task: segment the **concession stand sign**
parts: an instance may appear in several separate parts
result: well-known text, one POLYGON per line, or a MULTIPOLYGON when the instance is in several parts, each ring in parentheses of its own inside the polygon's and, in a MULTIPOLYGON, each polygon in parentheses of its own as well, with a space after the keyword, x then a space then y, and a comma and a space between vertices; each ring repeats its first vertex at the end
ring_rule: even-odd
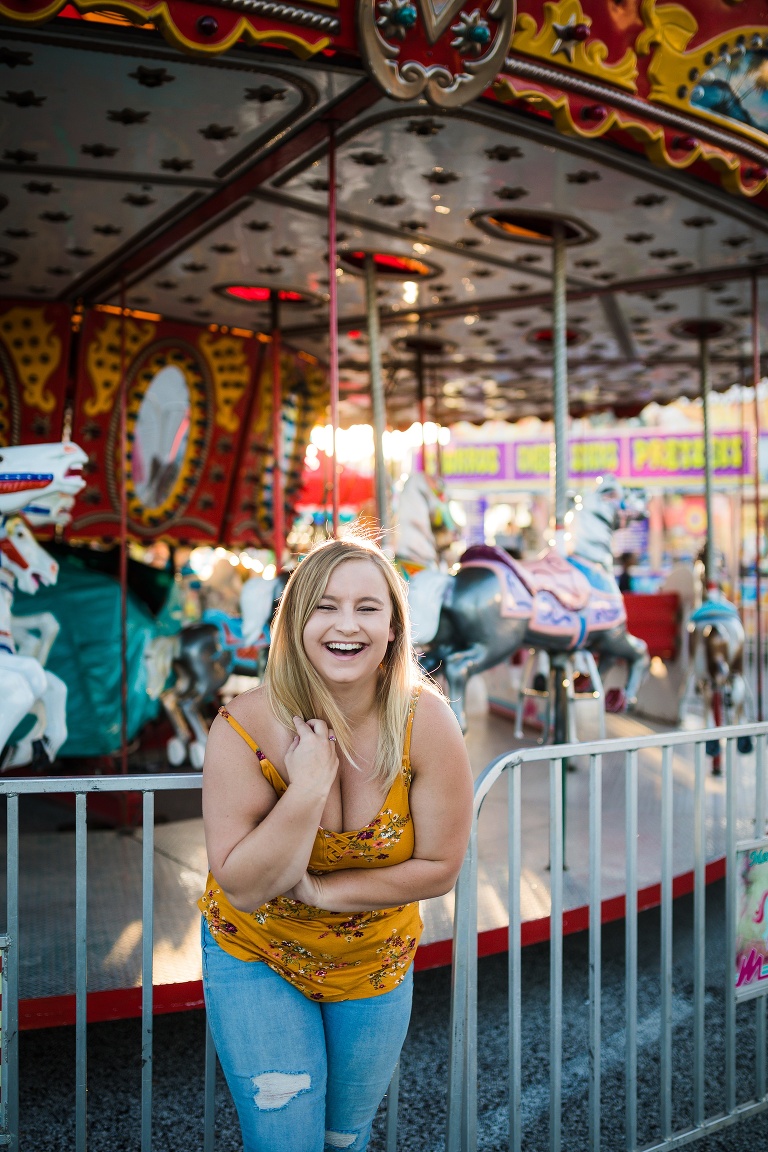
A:
MULTIPOLYGON (((661 432, 643 430, 603 437, 589 437, 572 441, 569 447, 569 477, 573 482, 610 474, 630 485, 684 488, 701 488, 704 464, 704 438, 700 432, 661 432)), ((548 486, 551 469, 551 442, 545 439, 504 442, 454 442, 442 450, 443 474, 448 482, 458 486, 480 486, 492 488, 548 486)), ((716 431, 713 435, 713 457, 714 475, 720 483, 739 485, 743 477, 751 474, 751 440, 749 431, 716 431)))

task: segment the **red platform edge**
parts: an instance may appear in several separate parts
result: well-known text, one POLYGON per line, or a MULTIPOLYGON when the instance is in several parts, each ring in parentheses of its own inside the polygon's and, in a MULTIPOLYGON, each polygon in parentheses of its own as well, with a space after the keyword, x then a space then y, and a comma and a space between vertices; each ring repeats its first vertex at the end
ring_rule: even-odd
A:
MULTIPOLYGON (((75 1024, 75 994, 21 1000, 19 1004, 19 1028, 27 1030, 75 1024)), ((87 997, 87 1022, 92 1023, 139 1017, 142 1011, 142 988, 134 988, 90 992, 87 997)), ((202 982, 197 980, 180 983, 155 985, 153 989, 153 1014, 160 1015, 204 1008, 202 982)), ((452 961, 452 940, 443 940, 419 947, 415 960, 415 970, 422 971, 450 965, 452 961)), ((478 933, 478 956, 483 957, 508 951, 508 927, 478 933)), ((550 917, 545 917, 522 923, 521 942, 523 947, 548 941, 550 933, 550 917)), ((589 907, 584 906, 563 913, 563 933, 567 935, 586 930, 589 926, 589 907)), ((626 897, 622 895, 602 901, 600 923, 605 924, 625 918, 626 897)), ((661 884, 656 883, 638 891, 637 900, 638 912, 648 910, 661 904, 661 884)), ((689 894, 694 890, 694 872, 690 871, 673 878, 673 899, 689 894)), ((726 875, 725 856, 710 862, 705 869, 705 881, 707 885, 722 879, 726 875)))

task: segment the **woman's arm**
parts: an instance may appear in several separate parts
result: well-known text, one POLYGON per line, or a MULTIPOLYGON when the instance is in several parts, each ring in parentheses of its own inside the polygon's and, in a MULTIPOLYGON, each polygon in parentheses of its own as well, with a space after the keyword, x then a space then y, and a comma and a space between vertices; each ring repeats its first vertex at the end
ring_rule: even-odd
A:
POLYGON ((472 820, 473 787, 471 770, 463 737, 454 715, 444 700, 424 692, 415 712, 411 746, 412 781, 410 791, 410 809, 415 835, 414 854, 410 860, 388 867, 345 869, 320 877, 307 874, 287 895, 320 908, 347 913, 391 907, 444 894, 453 887, 464 859, 472 820))
MULTIPOLYGON (((327 726, 320 720, 307 723, 295 717, 297 733, 285 756, 290 782, 284 794, 279 798, 260 770, 258 758, 223 718, 217 717, 209 732, 203 776, 203 817, 209 868, 235 908, 249 912, 294 886, 306 870, 327 797, 338 768, 338 757, 327 726)), ((246 727, 253 729, 253 717, 250 711, 235 703, 229 711, 246 727)))

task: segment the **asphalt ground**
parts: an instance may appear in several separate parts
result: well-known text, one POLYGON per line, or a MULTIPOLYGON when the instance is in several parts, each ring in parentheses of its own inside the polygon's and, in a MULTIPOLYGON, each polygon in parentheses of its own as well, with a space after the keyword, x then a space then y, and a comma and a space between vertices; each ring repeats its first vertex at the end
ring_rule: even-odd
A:
MULTIPOLYGON (((450 970, 445 968, 416 974, 413 1018, 402 1056, 398 1152, 436 1152, 444 1147, 450 990, 450 970)), ((154 1018, 153 1147, 161 1152, 194 1152, 202 1148, 204 1017, 200 1011, 154 1018)), ((140 1148, 140 1020, 90 1025, 88 1045, 89 1152, 123 1152, 140 1148)), ((74 1148, 74 1029, 58 1028, 20 1034, 21 1152, 62 1152, 74 1148)), ((484 1152, 507 1149, 507 956, 486 957, 479 965, 478 1146, 484 1152)), ((588 938, 578 933, 564 941, 562 1148, 576 1152, 588 1149, 588 938)), ((523 1038, 522 1111, 525 1152, 549 1150, 549 947, 541 944, 523 951, 523 1038)), ((602 1148, 607 1152, 624 1149, 624 973, 624 924, 606 925, 602 935, 602 1148)), ((656 1141, 659 1120, 659 985, 660 916, 657 909, 640 915, 638 929, 638 1126, 640 1143, 656 1141)), ((690 1125, 692 1104, 693 906, 689 897, 676 901, 674 913, 673 1127, 690 1125)), ((724 1107, 725 893, 723 882, 711 886, 707 895, 706 1004, 706 1115, 717 1114, 724 1107)), ((702 1152, 755 1152, 768 1148, 768 1112, 696 1142, 702 1152)), ((737 1009, 737 1100, 749 1099, 754 1081, 754 1002, 737 1009)), ((216 1115, 216 1152, 239 1152, 241 1147, 235 1113, 224 1082, 219 1079, 216 1115)), ((370 1152, 384 1152, 384 1110, 376 1120, 370 1152)))

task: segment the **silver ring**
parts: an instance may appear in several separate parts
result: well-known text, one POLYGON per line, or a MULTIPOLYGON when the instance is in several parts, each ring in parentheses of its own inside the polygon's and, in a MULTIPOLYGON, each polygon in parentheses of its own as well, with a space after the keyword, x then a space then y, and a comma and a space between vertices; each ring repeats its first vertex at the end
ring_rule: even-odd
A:
POLYGON ((336 739, 335 735, 334 734, 330 734, 328 738, 330 742, 331 741, 335 741, 336 739))

